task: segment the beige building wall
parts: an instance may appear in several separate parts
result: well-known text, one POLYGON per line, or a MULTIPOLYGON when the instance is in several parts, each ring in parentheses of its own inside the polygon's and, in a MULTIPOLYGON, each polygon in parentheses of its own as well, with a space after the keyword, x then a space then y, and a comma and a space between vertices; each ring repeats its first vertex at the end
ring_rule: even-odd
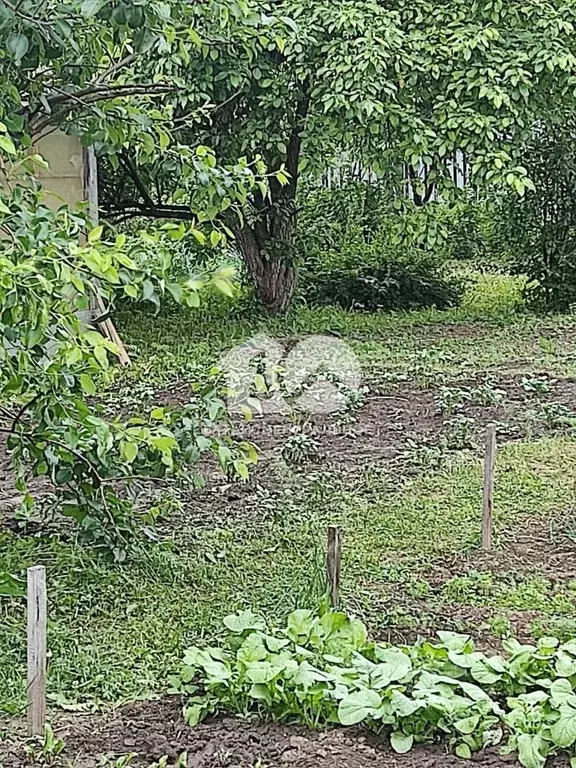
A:
POLYGON ((52 208, 57 208, 64 204, 72 206, 86 199, 84 160, 86 154, 79 139, 59 131, 55 131, 37 142, 34 150, 47 161, 50 169, 40 169, 39 175, 46 193, 46 202, 52 208))

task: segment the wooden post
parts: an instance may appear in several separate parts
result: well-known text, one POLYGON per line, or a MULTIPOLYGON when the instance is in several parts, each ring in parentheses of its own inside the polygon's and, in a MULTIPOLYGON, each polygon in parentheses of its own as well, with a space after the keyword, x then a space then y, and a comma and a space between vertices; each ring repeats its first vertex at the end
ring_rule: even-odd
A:
POLYGON ((494 425, 490 425, 487 429, 486 438, 486 447, 484 469, 483 508, 482 533, 482 546, 484 550, 489 551, 492 549, 493 523, 494 487, 494 477, 496 453, 496 429, 494 425))
POLYGON ((96 155, 92 146, 84 149, 83 159, 84 161, 84 185, 85 193, 88 203, 88 211, 89 217, 93 226, 97 226, 99 219, 98 176, 96 155))
POLYGON ((340 528, 331 525, 328 529, 327 552, 327 571, 328 591, 332 608, 339 609, 339 595, 341 562, 341 539, 340 528))
POLYGON ((30 737, 44 734, 46 721, 46 658, 47 646, 46 642, 47 612, 46 574, 44 566, 38 566, 27 569, 27 635, 28 641, 27 664, 28 720, 28 733, 30 737))
MULTIPOLYGON (((90 147, 84 150, 84 193, 88 203, 88 213, 92 226, 98 225, 99 217, 98 180, 97 161, 94 149, 90 147)), ((118 358, 121 365, 126 366, 131 364, 130 358, 123 342, 110 318, 105 318, 99 325, 100 331, 118 347, 118 358)), ((99 297, 95 297, 91 307, 92 313, 98 316, 105 316, 106 310, 99 297)))

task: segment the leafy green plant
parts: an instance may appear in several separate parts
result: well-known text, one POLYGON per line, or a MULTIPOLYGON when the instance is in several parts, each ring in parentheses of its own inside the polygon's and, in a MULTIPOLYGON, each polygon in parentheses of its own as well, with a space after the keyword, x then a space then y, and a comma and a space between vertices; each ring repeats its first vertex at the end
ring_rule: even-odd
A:
POLYGON ((499 405, 504 399, 506 394, 505 390, 498 388, 492 381, 487 381, 473 388, 471 392, 472 398, 474 402, 482 406, 492 406, 499 405))
POLYGON ((556 382, 546 376, 535 376, 531 377, 523 377, 521 381, 521 385, 524 390, 529 393, 544 394, 549 393, 556 382))
POLYGON ((444 430, 443 441, 447 449, 455 451, 470 449, 475 448, 475 419, 462 415, 458 415, 444 422, 444 430))
POLYGON ((246 478, 257 453, 250 446, 217 434, 216 424, 227 419, 225 404, 215 385, 197 389, 189 404, 182 408, 153 409, 148 416, 123 420, 104 418, 92 400, 109 378, 112 363, 119 349, 83 316, 94 302, 110 315, 119 296, 157 306, 166 295, 191 308, 198 307, 200 291, 209 285, 230 294, 233 276, 229 269, 179 282, 171 278, 169 255, 162 251, 163 238, 183 239, 185 228, 170 224, 154 235, 143 233, 130 239, 123 234, 107 241, 103 226, 91 227, 84 213, 63 207, 54 212, 45 205, 42 190, 33 174, 41 158, 20 153, 0 123, 0 155, 10 162, 1 167, 0 224, 3 234, 0 256, 0 411, 0 432, 4 433, 26 509, 33 503, 27 490, 29 477, 46 477, 56 489, 62 513, 78 522, 80 538, 112 553, 121 561, 136 530, 132 499, 133 483, 160 482, 171 475, 196 480, 192 470, 203 453, 211 452, 224 470, 246 478), (151 268, 148 251, 156 248, 157 269, 151 268))
POLYGON ((406 441, 406 446, 400 455, 408 463, 416 467, 421 467, 429 469, 437 469, 442 466, 445 460, 445 452, 442 446, 433 443, 423 438, 419 438, 409 437, 406 441))
POLYGON ((441 270, 444 259, 434 235, 439 229, 435 210, 414 210, 406 200, 406 209, 399 210, 393 206, 396 201, 385 184, 350 183, 337 187, 307 189, 303 197, 299 225, 298 247, 303 265, 302 296, 307 302, 317 305, 336 305, 348 309, 402 309, 434 305, 440 308, 457 304, 462 290, 459 283, 446 277, 441 270))
POLYGON ((576 210, 572 192, 576 175, 576 157, 573 144, 574 119, 572 114, 561 109, 553 112, 534 126, 523 147, 523 163, 534 184, 522 201, 513 195, 503 197, 500 211, 496 218, 503 236, 514 255, 514 265, 517 271, 529 277, 524 292, 528 303, 539 310, 566 311, 573 309, 576 298, 576 274, 574 268, 576 210))
POLYGON ((282 456, 284 460, 292 464, 300 464, 305 462, 314 461, 318 459, 320 451, 320 443, 312 436, 304 432, 296 431, 287 438, 282 447, 282 456))
POLYGON ((502 742, 506 726, 509 738, 502 752, 516 754, 525 768, 543 768, 547 757, 563 750, 573 754, 576 741, 576 642, 561 643, 556 638, 542 638, 536 646, 522 644, 512 638, 502 641, 506 656, 489 656, 476 650, 469 636, 448 632, 438 632, 439 641, 421 640, 411 646, 389 646, 369 641, 363 624, 341 613, 298 610, 290 614, 283 629, 271 629, 262 618, 249 611, 228 616, 223 620, 229 634, 224 647, 191 648, 186 651, 181 672, 170 682, 186 696, 185 717, 193 726, 209 713, 228 710, 244 714, 253 711, 278 721, 297 720, 315 728, 335 723, 345 726, 360 724, 379 733, 385 731, 395 752, 408 752, 416 742, 432 742, 442 737, 460 757, 470 758, 475 751, 502 742))
POLYGON ((56 737, 50 724, 45 725, 44 736, 30 741, 26 745, 26 752, 29 759, 34 764, 48 767, 56 764, 59 757, 65 748, 65 741, 56 737))
POLYGON ((540 405, 539 412, 548 427, 552 429, 568 429, 576 427, 576 414, 567 406, 561 403, 553 402, 548 403, 543 403, 540 405))
POLYGON ((437 402, 439 407, 443 412, 452 413, 472 401, 472 394, 469 388, 461 388, 445 386, 441 388, 437 398, 437 402))

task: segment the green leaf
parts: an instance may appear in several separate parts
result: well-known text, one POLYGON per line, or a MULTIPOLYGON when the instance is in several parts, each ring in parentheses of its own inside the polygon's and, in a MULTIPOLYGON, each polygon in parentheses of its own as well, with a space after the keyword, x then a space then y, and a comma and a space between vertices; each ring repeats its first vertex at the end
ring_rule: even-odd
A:
POLYGON ((268 652, 264 644, 262 637, 256 632, 252 632, 246 639, 237 651, 237 659, 247 664, 253 662, 261 661, 267 658, 268 652))
POLYGON ((79 381, 82 388, 85 393, 93 397, 96 393, 96 388, 94 383, 91 377, 87 374, 81 374, 79 377, 79 381))
POLYGON ((282 672, 282 668, 273 665, 268 661, 261 661, 257 662, 254 662, 247 665, 246 677, 251 683, 260 684, 265 684, 271 681, 282 672))
POLYGON ((401 681, 412 673, 412 663, 408 655, 397 649, 388 649, 376 648, 376 657, 383 663, 377 665, 371 674, 371 678, 374 688, 380 688, 387 687, 392 681, 401 681))
POLYGON ((426 704, 422 701, 416 700, 410 698, 400 691, 396 690, 392 690, 390 701, 393 711, 401 717, 408 717, 413 714, 426 704))
POLYGON ((338 710, 338 718, 340 723, 346 726, 358 724, 374 714, 381 706, 381 698, 378 692, 365 688, 350 694, 341 700, 338 710))
POLYGON ((316 620, 310 610, 304 609, 299 609, 290 614, 287 620, 287 635, 295 642, 300 642, 302 637, 308 637, 316 622, 316 620))
POLYGON ((88 243, 93 244, 100 241, 103 233, 103 225, 99 225, 92 228, 88 234, 88 243))
POLYGON ((121 445, 121 454, 125 461, 130 464, 133 463, 137 456, 139 451, 138 447, 136 443, 124 440, 121 445))
POLYGON ((485 685, 491 685, 497 682, 501 678, 501 674, 496 672, 491 669, 481 660, 477 660, 470 666, 470 672, 473 678, 478 682, 485 685))
POLYGON ((246 463, 240 460, 233 460, 233 466, 238 476, 243 480, 249 480, 249 471, 246 463))
POLYGON ((550 695, 553 701, 557 704, 561 704, 575 697, 575 693, 569 680, 565 678, 558 678, 551 683, 550 690, 550 695))
POLYGON ((6 48, 14 59, 16 63, 19 63, 29 50, 29 40, 24 34, 20 32, 9 34, 6 44, 6 48))
POLYGON ((184 708, 184 719, 188 726, 193 727, 199 724, 203 720, 207 713, 206 707, 202 704, 194 703, 184 708))
POLYGON ((486 700, 490 701, 490 697, 483 689, 476 685, 465 681, 459 681, 459 685, 466 695, 470 698, 475 701, 486 700))
POLYGON ((132 298, 137 299, 138 297, 138 289, 135 285, 131 284, 126 284, 123 289, 126 295, 132 298))
POLYGON ((470 645, 470 636, 468 635, 444 631, 439 631, 437 634, 441 641, 442 645, 448 649, 448 650, 462 653, 467 650, 471 650, 470 645))
POLYGON ((226 664, 218 661, 210 660, 205 660, 202 666, 207 676, 209 682, 223 682, 229 679, 233 674, 226 664))
POLYGON ((560 706, 560 717, 551 727, 550 732, 552 740, 559 748, 566 748, 572 746, 576 741, 576 709, 566 704, 560 706))
POLYGON ((229 630, 235 634, 242 634, 246 631, 251 630, 265 630, 266 626, 264 620, 259 616, 255 614, 252 611, 248 610, 235 614, 230 614, 223 619, 223 623, 229 630))
POLYGON ((466 743, 462 743, 457 746, 455 750, 455 754, 460 757, 467 760, 471 759, 472 755, 471 749, 466 743))
POLYGON ((271 707, 273 703, 273 700, 270 692, 268 688, 265 684, 254 683, 251 688, 249 694, 252 699, 264 701, 267 706, 271 707))
POLYGON ((102 0, 83 0, 80 9, 82 15, 86 18, 90 18, 96 15, 102 4, 102 0))
POLYGON ((273 653, 277 653, 287 646, 289 644, 289 640, 282 638, 277 638, 272 635, 263 635, 262 637, 268 649, 273 653))
POLYGON ((576 659, 575 659, 565 651, 559 651, 555 667, 556 673, 559 677, 570 677, 576 674, 576 659))
POLYGON ((0 135, 0 150, 2 150, 8 154, 13 156, 16 155, 16 150, 14 145, 11 139, 6 136, 0 135))
POLYGON ((518 755, 520 763, 526 768, 545 768, 547 752, 545 743, 540 735, 523 734, 519 735, 517 739, 518 747, 518 755))
POLYGON ((26 583, 22 580, 6 572, 2 571, 0 574, 0 597, 24 597, 26 594, 26 583))
POLYGON ((106 371, 109 367, 109 362, 106 349, 104 346, 100 345, 94 348, 94 355, 101 366, 106 371))
POLYGON ((294 685, 308 688, 318 682, 324 682, 328 679, 326 674, 312 665, 311 663, 305 660, 299 664, 298 668, 293 677, 292 681, 294 685))
POLYGON ((390 737, 390 743, 395 752, 399 754, 404 754, 408 752, 412 749, 414 742, 414 738, 413 734, 407 735, 401 732, 393 732, 390 737))
POLYGON ((480 715, 475 715, 456 721, 454 724, 455 729, 461 733, 467 735, 473 733, 478 726, 480 719, 480 715))

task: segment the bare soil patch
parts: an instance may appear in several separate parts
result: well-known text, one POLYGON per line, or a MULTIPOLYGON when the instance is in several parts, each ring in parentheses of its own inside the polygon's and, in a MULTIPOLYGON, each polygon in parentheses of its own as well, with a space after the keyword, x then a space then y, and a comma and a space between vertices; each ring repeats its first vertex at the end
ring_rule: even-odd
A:
MULTIPOLYGON (((61 715, 55 719, 55 732, 67 743, 59 765, 65 766, 68 759, 75 768, 96 768, 103 754, 115 759, 133 752, 135 767, 144 767, 166 755, 174 762, 185 751, 188 757, 187 768, 285 768, 290 765, 299 768, 451 768, 464 768, 471 763, 448 754, 442 746, 419 747, 403 757, 393 753, 385 738, 364 733, 357 729, 337 729, 316 733, 301 727, 254 723, 226 717, 202 724, 193 729, 187 727, 183 721, 179 703, 176 699, 164 699, 125 707, 107 715, 61 715)), ((0 743, 0 762, 7 768, 21 768, 27 764, 20 734, 16 731, 10 740, 0 743)), ((475 756, 473 764, 486 768, 499 768, 518 765, 514 760, 500 756, 493 750, 475 756)), ((569 762, 560 760, 549 764, 557 768, 564 768, 569 762)))

